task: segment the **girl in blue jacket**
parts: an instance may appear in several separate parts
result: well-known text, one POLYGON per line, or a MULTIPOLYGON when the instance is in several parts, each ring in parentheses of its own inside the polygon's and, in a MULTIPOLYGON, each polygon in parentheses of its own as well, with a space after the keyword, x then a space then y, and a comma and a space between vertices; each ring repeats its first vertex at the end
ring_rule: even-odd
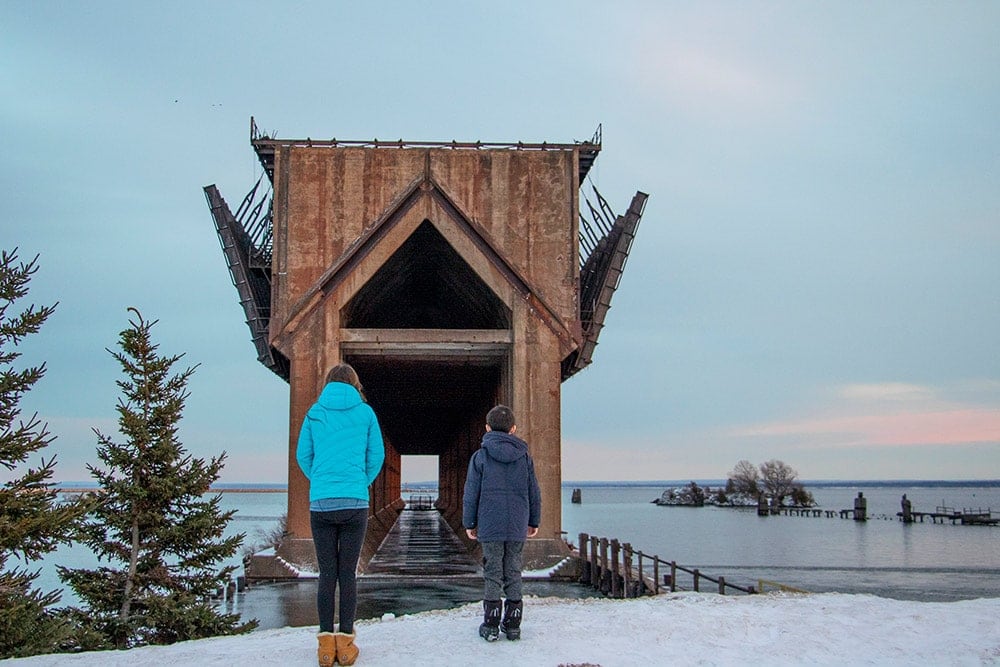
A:
POLYGON ((353 628, 357 604, 356 570, 367 527, 369 508, 369 487, 380 472, 384 459, 384 447, 380 427, 373 410, 363 399, 357 373, 349 364, 339 364, 327 373, 326 384, 316 402, 307 412, 300 431, 296 453, 298 464, 310 483, 310 511, 311 527, 319 568, 317 603, 319 622, 319 663, 321 667, 331 667, 336 659, 341 665, 352 665, 360 651, 354 644, 355 634, 353 628), (334 593, 339 584, 340 622, 339 632, 334 632, 334 593))

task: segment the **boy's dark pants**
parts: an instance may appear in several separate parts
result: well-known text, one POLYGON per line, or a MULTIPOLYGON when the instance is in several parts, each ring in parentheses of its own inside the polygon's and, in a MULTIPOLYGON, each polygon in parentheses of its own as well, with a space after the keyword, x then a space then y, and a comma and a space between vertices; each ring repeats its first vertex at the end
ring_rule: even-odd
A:
POLYGON ((502 593, 508 600, 517 601, 522 600, 522 581, 521 572, 524 541, 508 541, 506 542, 482 542, 484 577, 484 600, 491 601, 500 601, 502 593))
POLYGON ((357 604, 356 570, 367 527, 368 507, 360 509, 353 509, 322 512, 310 511, 311 526, 320 573, 317 591, 317 603, 320 632, 334 632, 334 594, 339 583, 339 599, 340 631, 352 634, 357 604))

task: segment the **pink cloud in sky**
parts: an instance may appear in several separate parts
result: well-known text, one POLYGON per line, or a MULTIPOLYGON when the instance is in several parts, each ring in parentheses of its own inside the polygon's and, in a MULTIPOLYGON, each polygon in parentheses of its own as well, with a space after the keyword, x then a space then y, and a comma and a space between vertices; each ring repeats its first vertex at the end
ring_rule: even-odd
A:
POLYGON ((901 401, 934 400, 937 396, 933 388, 923 385, 899 382, 886 382, 884 383, 852 384, 843 386, 836 390, 836 394, 845 399, 867 401, 879 400, 886 401, 901 401))
POLYGON ((817 436, 832 436, 843 446, 876 445, 881 446, 932 445, 947 445, 1000 442, 1000 411, 992 409, 954 409, 950 410, 899 412, 881 415, 860 415, 777 422, 738 429, 730 434, 738 436, 771 436, 780 435, 817 436))

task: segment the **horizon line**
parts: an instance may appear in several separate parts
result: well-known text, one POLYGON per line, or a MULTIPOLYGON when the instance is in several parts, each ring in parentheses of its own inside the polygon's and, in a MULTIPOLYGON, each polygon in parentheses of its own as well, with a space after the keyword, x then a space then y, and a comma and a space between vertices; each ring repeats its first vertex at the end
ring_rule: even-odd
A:
MULTIPOLYGON (((917 484, 976 485, 1000 486, 1000 478, 965 479, 899 478, 894 479, 886 478, 858 479, 852 478, 830 478, 828 479, 803 479, 795 481, 803 486, 814 485, 822 485, 827 486, 845 484, 860 486, 917 484)), ((560 487, 576 485, 624 485, 633 486, 684 485, 694 482, 701 485, 720 485, 728 483, 728 478, 711 478, 685 479, 662 479, 632 480, 610 479, 562 480, 560 487)), ((280 492, 287 491, 287 482, 219 482, 210 486, 208 492, 226 491, 231 492, 245 491, 266 492, 280 492)), ((100 488, 95 481, 66 481, 52 484, 51 488, 58 492, 68 492, 100 488)), ((438 486, 439 480, 421 480, 401 483, 401 491, 410 486, 438 486)))

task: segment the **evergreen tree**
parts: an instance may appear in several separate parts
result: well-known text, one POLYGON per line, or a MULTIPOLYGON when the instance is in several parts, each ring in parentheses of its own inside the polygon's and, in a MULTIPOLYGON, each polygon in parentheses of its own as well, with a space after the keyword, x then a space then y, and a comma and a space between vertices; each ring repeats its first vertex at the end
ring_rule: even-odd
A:
POLYGON ((40 465, 16 472, 34 454, 41 451, 54 439, 35 413, 26 421, 21 419, 19 401, 45 373, 45 364, 18 370, 12 366, 21 354, 13 350, 27 336, 38 332, 41 326, 54 311, 54 306, 36 308, 33 304, 15 315, 7 310, 27 293, 31 277, 37 270, 37 256, 26 264, 19 261, 15 250, 0 252, 0 464, 12 478, 0 487, 0 659, 54 652, 69 632, 69 626, 48 608, 60 599, 58 591, 43 593, 32 587, 39 572, 9 564, 14 557, 26 565, 70 540, 76 521, 85 509, 83 502, 59 503, 51 481, 56 457, 40 458, 40 465))
POLYGON ((125 378, 117 381, 122 393, 117 406, 119 429, 125 442, 119 443, 95 429, 98 440, 97 455, 104 467, 88 466, 100 489, 101 501, 84 526, 84 540, 107 565, 94 570, 60 568, 60 576, 87 606, 70 612, 80 626, 79 649, 124 648, 147 644, 167 644, 182 640, 247 632, 257 626, 256 621, 240 624, 238 615, 219 612, 209 597, 228 582, 236 566, 220 567, 220 562, 235 554, 244 536, 223 537, 224 530, 234 511, 221 511, 219 495, 203 498, 223 467, 225 453, 207 461, 190 456, 177 438, 178 425, 187 395, 186 385, 195 367, 173 374, 171 369, 182 356, 159 356, 150 334, 154 321, 145 321, 136 309, 129 309, 135 317, 120 335, 119 352, 108 350, 121 365, 125 378))

